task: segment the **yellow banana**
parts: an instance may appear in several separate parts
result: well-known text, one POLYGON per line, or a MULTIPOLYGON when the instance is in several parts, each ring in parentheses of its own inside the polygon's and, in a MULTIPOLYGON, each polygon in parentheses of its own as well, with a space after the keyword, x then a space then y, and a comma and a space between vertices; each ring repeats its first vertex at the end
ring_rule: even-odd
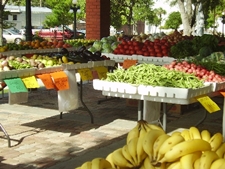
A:
POLYGON ((153 145, 153 161, 156 161, 157 160, 158 152, 161 146, 165 141, 166 140, 170 137, 168 134, 163 134, 159 136, 155 141, 153 145))
POLYGON ((145 136, 143 140, 143 148, 146 154, 149 156, 150 160, 154 159, 153 158, 153 145, 155 141, 160 135, 164 134, 166 133, 162 130, 158 130, 154 129, 150 131, 145 135, 145 136))
POLYGON ((201 136, 201 134, 198 128, 193 126, 189 128, 189 131, 191 139, 202 139, 201 136))
POLYGON ((181 169, 181 162, 180 161, 176 161, 172 163, 170 163, 167 167, 167 169, 181 169))
POLYGON ((194 163, 194 169, 198 169, 200 165, 200 158, 198 158, 194 163))
MULTIPOLYGON (((140 165, 147 156, 147 155, 144 150, 143 147, 143 141, 145 134, 140 134, 139 139, 138 137, 136 152, 137 162, 137 166, 141 166, 140 165)), ((142 132, 141 130, 140 133, 142 132)))
POLYGON ((146 121, 143 121, 143 126, 147 132, 151 131, 153 129, 148 125, 150 124, 146 121))
POLYGON ((163 158, 163 157, 165 154, 167 152, 174 146, 184 141, 184 138, 180 135, 175 135, 171 136, 167 139, 166 139, 162 145, 160 147, 158 151, 158 154, 156 159, 158 159, 155 161, 158 161, 163 158))
POLYGON ((216 151, 220 146, 223 142, 223 135, 222 134, 218 132, 219 133, 215 133, 211 138, 209 142, 211 146, 212 150, 211 148, 212 151, 216 151))
POLYGON ((122 148, 117 148, 119 149, 114 150, 111 155, 111 159, 114 165, 110 164, 113 166, 122 167, 126 167, 131 168, 134 166, 123 156, 122 152, 122 148))
POLYGON ((138 166, 137 153, 137 148, 138 138, 140 137, 136 137, 134 138, 133 138, 128 142, 127 147, 128 151, 132 158, 135 165, 136 166, 138 166))
POLYGON ((172 147, 169 151, 165 153, 164 157, 158 162, 171 162, 175 161, 181 157, 187 154, 193 153, 197 151, 204 151, 211 150, 211 147, 209 143, 201 139, 194 139, 192 140, 184 141, 180 143, 179 143, 172 147))
POLYGON ((139 121, 138 123, 137 121, 137 125, 132 129, 128 132, 126 140, 127 144, 132 138, 136 137, 139 137, 140 125, 139 121))
POLYGON ((109 161, 112 167, 113 168, 117 168, 117 167, 114 163, 113 159, 112 158, 112 153, 111 153, 107 155, 106 160, 109 161))
POLYGON ((142 165, 144 169, 155 169, 155 168, 152 164, 149 158, 150 157, 146 157, 142 165))
POLYGON ((81 165, 81 169, 92 169, 92 162, 90 161, 88 161, 86 162, 81 165))
POLYGON ((172 132, 171 135, 171 136, 176 135, 181 135, 181 132, 179 131, 174 131, 176 132, 172 132))
POLYGON ((209 150, 211 151, 204 151, 201 156, 199 165, 199 169, 210 169, 211 165, 213 162, 214 161, 218 159, 219 157, 216 153, 216 152, 209 150))
POLYGON ((102 169, 111 168, 112 166, 110 163, 110 162, 103 158, 94 158, 91 162, 92 164, 91 169, 102 169))
POLYGON ((166 164, 167 163, 159 163, 154 166, 155 168, 156 169, 167 169, 166 164))
POLYGON ((183 129, 185 130, 181 131, 181 137, 182 135, 185 141, 192 139, 191 138, 190 133, 188 129, 183 129))
POLYGON ((147 124, 150 129, 155 130, 160 130, 164 132, 165 132, 162 127, 161 127, 157 125, 148 123, 149 124, 147 124))
POLYGON ((203 130, 202 129, 201 134, 202 139, 208 142, 210 141, 211 135, 209 131, 207 130, 203 130))
POLYGON ((180 158, 181 166, 182 169, 194 169, 194 162, 201 157, 202 152, 198 151, 196 152, 185 155, 180 158))
POLYGON ((80 167, 74 168, 77 169, 81 169, 81 165, 80 167))
POLYGON ((222 143, 218 149, 216 151, 217 155, 221 158, 224 158, 225 152, 225 142, 223 143, 222 143))
POLYGON ((224 169, 225 167, 225 159, 221 158, 218 158, 220 159, 215 160, 212 164, 210 168, 211 169, 224 169))
POLYGON ((133 165, 135 166, 135 163, 131 155, 130 156, 130 152, 129 152, 127 144, 125 144, 122 148, 122 153, 125 158, 133 165))

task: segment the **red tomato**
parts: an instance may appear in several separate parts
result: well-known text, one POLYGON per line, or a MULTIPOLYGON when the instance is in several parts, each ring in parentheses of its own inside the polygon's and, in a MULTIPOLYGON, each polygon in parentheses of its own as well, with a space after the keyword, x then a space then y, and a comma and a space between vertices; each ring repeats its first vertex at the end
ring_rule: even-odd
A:
POLYGON ((134 48, 134 46, 130 45, 128 48, 131 50, 135 49, 134 48))
POLYGON ((127 43, 127 41, 126 40, 122 40, 121 44, 126 45, 127 43))
POLYGON ((137 41, 133 41, 133 45, 135 46, 139 46, 139 42, 137 41))
POLYGON ((156 52, 150 52, 150 56, 154 56, 155 57, 156 56, 156 52))
POLYGON ((117 48, 123 48, 124 45, 122 44, 118 44, 117 48))
POLYGON ((134 43, 131 41, 127 41, 128 45, 132 45, 134 43))
POLYGON ((120 54, 124 54, 125 52, 126 51, 122 48, 120 48, 119 51, 120 54))
POLYGON ((143 52, 141 50, 137 50, 136 53, 138 55, 143 55, 143 52))
POLYGON ((134 50, 130 50, 130 54, 132 55, 136 53, 134 50))
POLYGON ((134 46, 134 50, 138 51, 139 49, 140 51, 140 47, 138 46, 134 46))
POLYGON ((152 47, 148 47, 148 51, 151 52, 155 52, 155 49, 152 47))
POLYGON ((124 49, 128 49, 130 47, 128 45, 124 45, 123 47, 124 49))
POLYGON ((150 53, 148 51, 144 51, 146 52, 143 52, 143 56, 150 56, 150 53))
POLYGON ((163 54, 161 53, 156 53, 156 56, 159 57, 163 57, 163 54))
POLYGON ((160 43, 160 39, 155 39, 154 42, 156 43, 160 43))

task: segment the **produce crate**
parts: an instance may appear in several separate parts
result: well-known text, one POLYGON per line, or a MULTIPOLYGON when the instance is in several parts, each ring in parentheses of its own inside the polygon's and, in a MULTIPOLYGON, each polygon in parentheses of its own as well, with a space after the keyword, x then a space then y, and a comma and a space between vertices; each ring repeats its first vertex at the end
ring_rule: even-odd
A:
POLYGON ((131 85, 131 84, 115 82, 110 82, 102 80, 94 79, 93 82, 93 86, 95 90, 109 91, 114 92, 122 93, 133 94, 137 94, 137 86, 131 85))
POLYGON ((172 98, 181 99, 188 99, 193 98, 200 95, 207 94, 211 92, 212 92, 212 88, 211 84, 208 84, 204 86, 204 87, 196 89, 177 88, 171 87, 152 86, 146 86, 142 85, 138 86, 138 94, 142 95, 158 97, 172 98))
POLYGON ((212 91, 214 91, 212 92, 221 90, 225 89, 225 82, 218 83, 214 82, 205 82, 206 85, 211 85, 212 87, 212 91))

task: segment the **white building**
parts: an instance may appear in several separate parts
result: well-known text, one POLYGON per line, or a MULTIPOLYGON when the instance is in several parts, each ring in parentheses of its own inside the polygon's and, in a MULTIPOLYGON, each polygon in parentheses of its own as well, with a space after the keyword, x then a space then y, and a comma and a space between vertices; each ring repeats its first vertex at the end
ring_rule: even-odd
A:
MULTIPOLYGON (((12 15, 10 15, 6 18, 7 20, 8 21, 17 24, 14 26, 18 29, 21 29, 25 27, 26 23, 26 7, 24 6, 16 6, 6 5, 4 10, 7 11, 11 12, 12 15)), ((47 15, 51 14, 52 10, 48 8, 44 7, 31 7, 31 23, 33 27, 39 27, 43 26, 43 23, 47 15)))

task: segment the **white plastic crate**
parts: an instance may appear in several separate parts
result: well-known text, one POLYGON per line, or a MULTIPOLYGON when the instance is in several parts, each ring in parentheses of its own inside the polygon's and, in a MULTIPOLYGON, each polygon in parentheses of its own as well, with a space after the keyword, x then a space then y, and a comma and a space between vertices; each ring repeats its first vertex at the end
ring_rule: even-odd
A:
POLYGON ((133 94, 137 94, 137 86, 131 85, 131 84, 115 82, 108 82, 103 80, 95 79, 93 81, 93 87, 95 90, 99 90, 106 91, 122 93, 133 94))
POLYGON ((218 83, 214 82, 205 82, 205 85, 211 85, 212 86, 212 90, 213 92, 218 91, 224 89, 225 89, 225 82, 218 83))
POLYGON ((158 97, 172 98, 181 99, 188 99, 193 98, 200 95, 206 94, 212 92, 212 87, 210 84, 198 89, 194 89, 178 88, 169 87, 153 86, 148 86, 140 85, 138 88, 138 94, 142 95, 158 97))

